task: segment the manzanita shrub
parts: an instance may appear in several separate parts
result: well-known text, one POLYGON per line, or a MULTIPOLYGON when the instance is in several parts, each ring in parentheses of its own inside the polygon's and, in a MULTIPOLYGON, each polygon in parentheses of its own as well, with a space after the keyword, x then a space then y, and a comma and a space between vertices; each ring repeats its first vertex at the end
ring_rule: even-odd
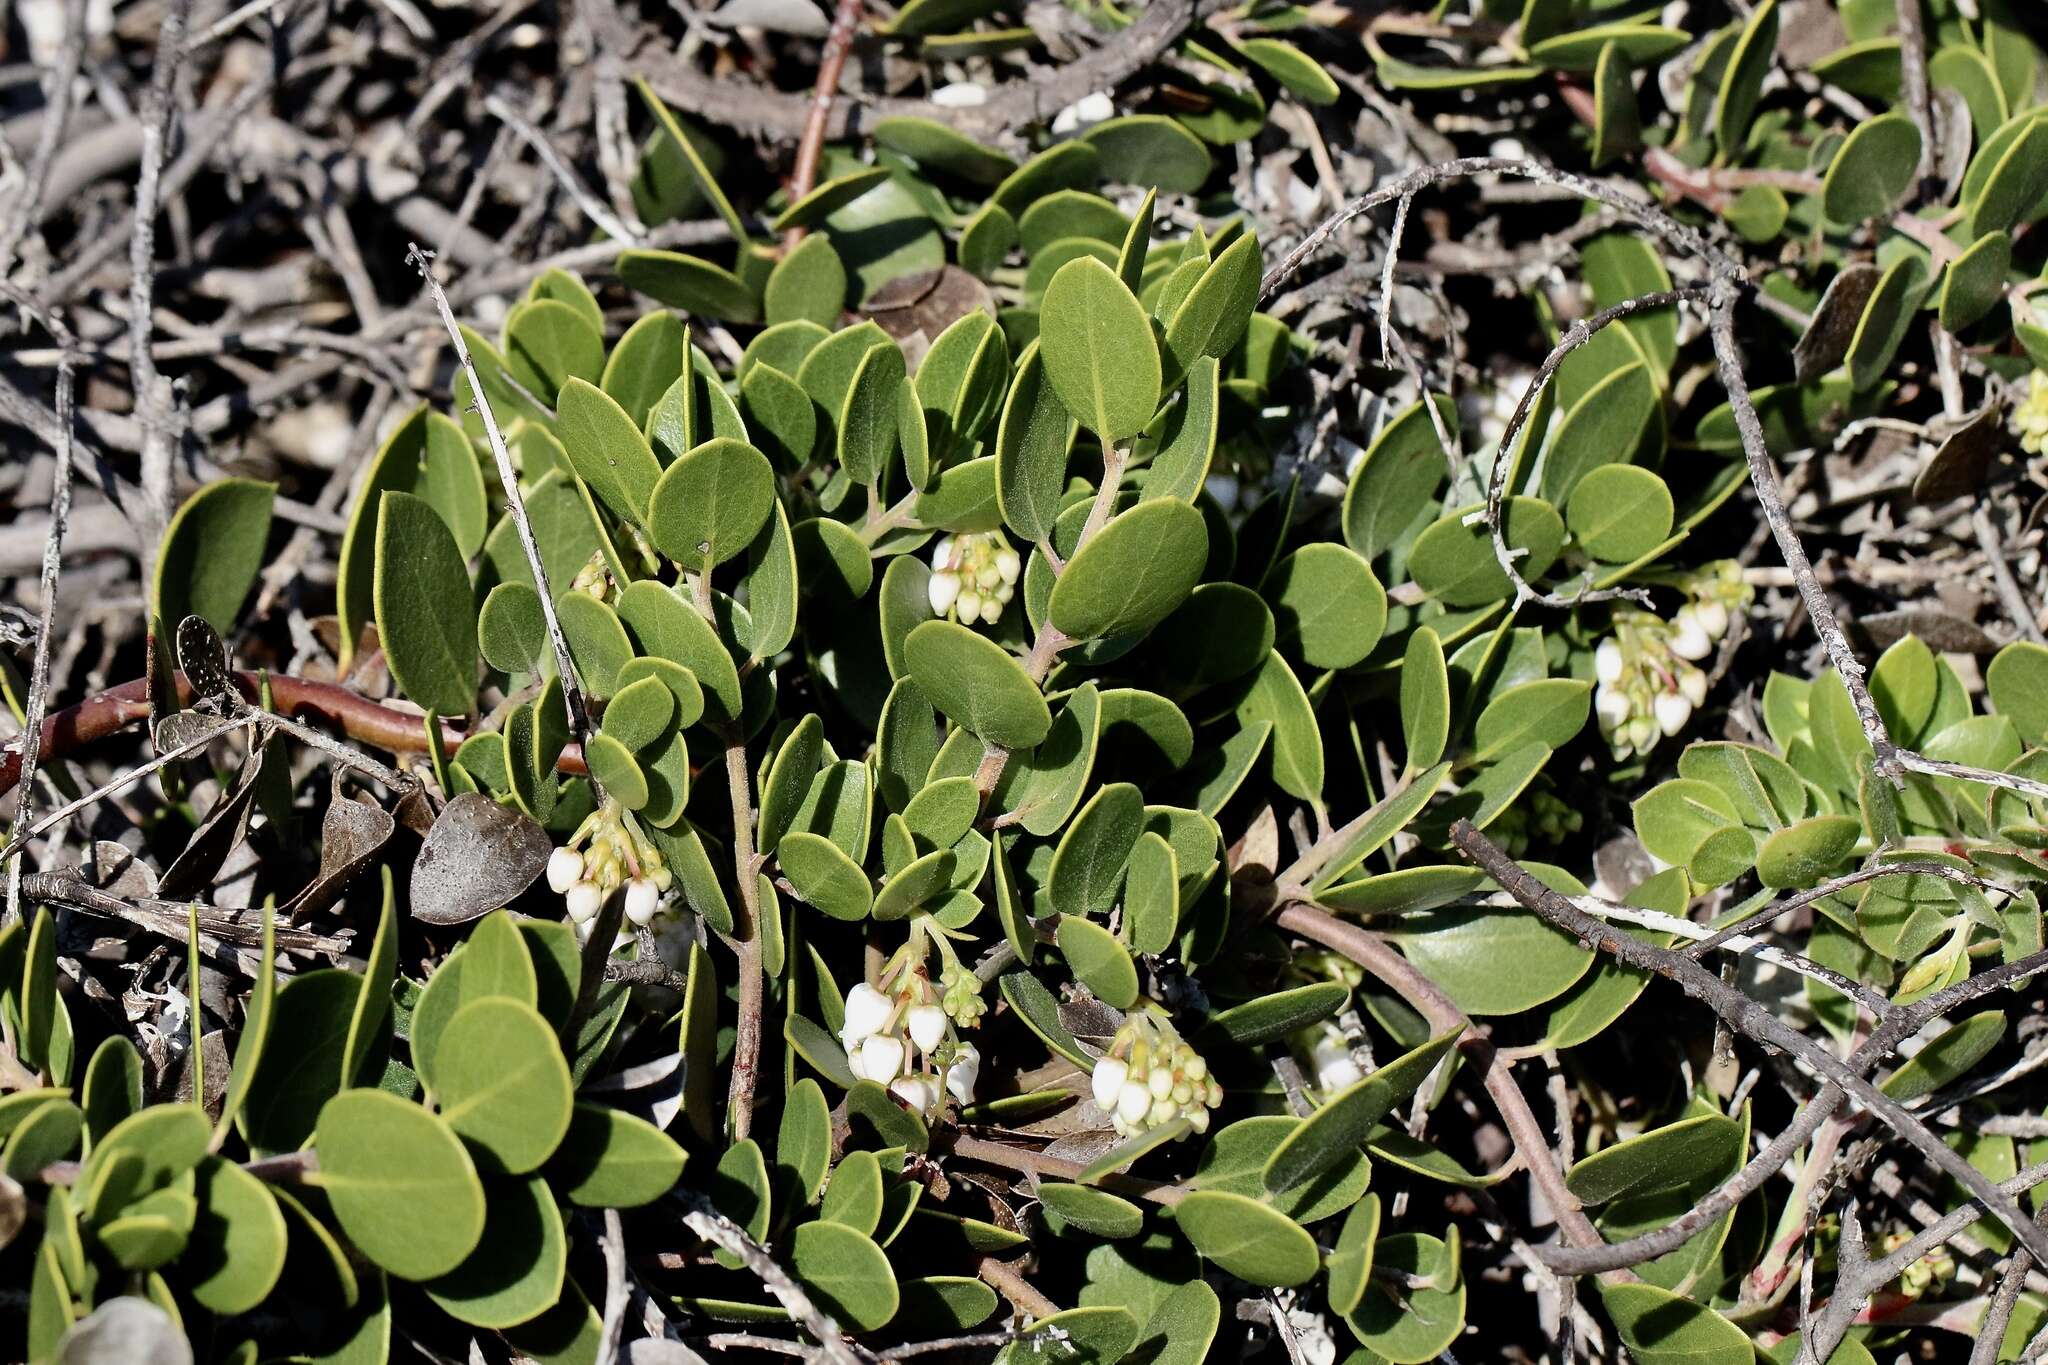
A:
MULTIPOLYGON (((0 1171, 35 1212, 3 1254, 23 1290, 26 1357, 46 1360, 96 1304, 146 1297, 211 1360, 383 1361, 408 1345, 570 1362, 606 1358, 605 1304, 644 1291, 674 1320, 844 1358, 977 1331, 1008 1360, 1191 1363, 1237 1351, 1247 1303, 1358 1364, 1419 1365, 1467 1348, 1470 1239, 1507 1244, 1501 1182, 1552 1150, 1486 1151, 1456 1117, 1528 1059, 1641 1070, 1587 1152, 1552 1174, 1595 1239, 1621 1243, 1709 1211, 1665 1252, 1590 1283, 1578 1309, 1644 1365, 1790 1358, 1802 1268, 1852 1242, 1807 1205, 1855 1120, 1793 1158, 1795 1182, 1704 1205, 1764 1144, 1735 1074, 1635 1006, 1652 977, 1511 901, 1452 844, 1489 835, 1553 890, 1660 949, 1727 928, 1777 972, 1775 993, 1848 1049, 1881 1017, 2043 949, 2037 889, 2048 838, 2048 648, 2009 645, 1973 685, 1912 635, 1885 650, 1867 684, 1889 740, 1934 761, 2036 783, 1884 771, 1842 676, 1769 678, 1747 736, 1708 735, 1698 720, 1752 580, 1692 540, 1746 483, 1736 411, 1693 399, 1706 343, 1669 302, 1614 320, 1546 373, 1512 439, 1440 394, 1393 406, 1348 465, 1278 464, 1315 342, 1260 309, 1266 258, 1248 221, 1213 199, 1168 218, 1156 194, 1212 184, 1211 152, 1259 126, 1148 114, 1110 120, 1021 162, 932 121, 887 118, 760 230, 730 202, 697 134, 642 85, 651 132, 634 190, 646 223, 706 210, 730 229, 725 254, 622 248, 614 273, 644 313, 626 325, 575 275, 544 272, 491 334, 459 327, 451 402, 404 415, 368 464, 338 549, 332 636, 340 673, 388 696, 322 712, 303 681, 234 671, 227 649, 270 536, 272 488, 224 479, 183 506, 156 566, 149 718, 168 796, 223 779, 174 863, 94 872, 190 943, 187 1095, 148 1104, 137 1044, 75 1035, 49 909, 0 930, 0 1171), (315 876, 179 919, 259 819, 273 845, 297 836, 308 708, 404 767, 330 743, 315 876), (226 1048, 201 1036, 201 946, 249 985, 226 1048), (1582 856, 1602 788, 1626 792, 1643 858, 1582 856), (199 772, 186 756, 233 732, 238 772, 199 772), (1766 935, 1794 894, 1811 919, 1766 935)), ((1580 72, 1596 163, 1649 150, 1747 242, 1813 258, 1765 285, 1808 324, 1792 376, 1756 391, 1770 449, 1801 445, 1881 406, 1921 313, 2018 377, 2048 349, 2010 275, 2018 232, 2044 210, 2034 47, 2004 21, 1937 4, 1932 72, 1968 106, 1976 149, 1937 218, 1893 213, 1922 164, 1915 122, 1890 110, 1845 131, 1812 109, 1761 105, 1779 18, 1772 0, 1707 38, 1668 122, 1645 139, 1631 76, 1690 37, 1600 5, 1487 3, 1508 51, 1451 69, 1374 50, 1383 82, 1411 92, 1580 72)), ((2007 1039, 2007 1012, 1989 1002, 1885 1068, 1877 1089, 1898 1105, 1943 1098, 2007 1039)), ((1623 221, 1577 243, 1592 308, 1674 288, 1666 244, 1623 221)), ((1811 74, 1884 105, 1898 97, 1897 41, 1877 34, 1884 4, 1840 6, 1850 43, 1811 74)), ((1293 46, 1247 32, 1232 50, 1301 99, 1335 99, 1335 84, 1293 46)), ((1956 1165, 2001 1180, 2042 1151, 1955 1129, 1956 1165)), ((1944 1291, 1956 1269, 1909 1265, 1889 1304, 1944 1291)), ((897 13, 902 34, 948 22, 928 0, 897 13)), ((1885 1328, 1863 1324, 1833 1360, 1866 1360, 1885 1328)), ((2022 1344, 2044 1315, 2028 1294, 2010 1324, 2022 1344)), ((1927 477, 1983 454, 1953 438, 1927 477)))

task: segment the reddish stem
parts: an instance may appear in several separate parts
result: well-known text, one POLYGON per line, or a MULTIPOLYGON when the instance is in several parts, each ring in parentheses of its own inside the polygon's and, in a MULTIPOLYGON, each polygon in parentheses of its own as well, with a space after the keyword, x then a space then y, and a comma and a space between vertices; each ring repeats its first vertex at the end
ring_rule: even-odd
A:
MULTIPOLYGON (((387 707, 337 684, 308 680, 285 674, 237 671, 234 676, 239 689, 253 704, 260 695, 260 689, 267 681, 274 708, 284 715, 317 717, 336 727, 350 739, 393 754, 425 752, 427 745, 422 717, 387 707)), ((138 678, 98 694, 44 719, 41 752, 44 759, 57 758, 146 720, 148 713, 146 681, 138 678)), ((0 756, 0 797, 11 791, 19 781, 21 757, 18 747, 0 756)), ((558 771, 579 775, 586 772, 579 745, 570 744, 557 762, 558 771)), ((440 735, 444 753, 451 755, 466 737, 462 731, 444 724, 440 735)), ((173 677, 181 704, 189 704, 193 692, 182 672, 173 677)))
MULTIPOLYGON (((811 103, 788 185, 788 199, 793 204, 809 194, 815 184, 833 104, 861 14, 861 0, 838 0, 832 25, 823 48, 811 103)), ((804 238, 805 228, 797 225, 784 232, 783 247, 785 254, 804 238)))

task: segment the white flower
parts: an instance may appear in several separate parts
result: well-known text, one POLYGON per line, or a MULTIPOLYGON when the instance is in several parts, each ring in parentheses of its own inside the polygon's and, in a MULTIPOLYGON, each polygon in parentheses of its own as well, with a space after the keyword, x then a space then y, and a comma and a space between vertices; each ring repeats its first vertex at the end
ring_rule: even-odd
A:
POLYGON ((1117 1116, 1130 1124, 1137 1124, 1151 1111, 1153 1098, 1147 1085, 1136 1080, 1126 1080, 1121 1087, 1117 1104, 1117 1116))
POLYGON ((954 605, 961 620, 970 621, 981 617, 983 600, 981 595, 975 588, 961 588, 954 605))
POLYGON ((954 1061, 947 1071, 945 1081, 946 1088, 957 1102, 963 1106, 971 1103, 981 1063, 981 1058, 977 1048, 971 1043, 962 1043, 957 1050, 954 1061))
POLYGON ((1128 1065, 1122 1060, 1112 1057, 1102 1057, 1095 1065, 1092 1075, 1092 1091, 1097 1107, 1107 1113, 1114 1111, 1121 1091, 1129 1073, 1128 1065))
POLYGON ((912 1109, 922 1113, 933 1109, 940 1098, 935 1080, 922 1076, 907 1076, 896 1080, 889 1086, 890 1092, 900 1098, 912 1109))
POLYGON ((852 1046, 876 1033, 886 1025, 894 1009, 893 1003, 874 987, 863 982, 855 986, 846 996, 841 1039, 852 1046))
POLYGON ((986 87, 972 82, 956 82, 934 90, 928 98, 932 104, 947 108, 965 108, 978 107, 987 101, 988 91, 986 87))
POLYGON ((586 881, 579 881, 569 888, 565 898, 566 907, 571 919, 581 926, 586 926, 594 920, 602 906, 604 897, 596 885, 586 881))
POLYGON ((905 1057, 905 1045, 901 1039, 885 1035, 871 1035, 862 1041, 857 1072, 867 1079, 886 1085, 895 1080, 902 1071, 905 1057))
POLYGON ((1023 565, 1017 550, 1006 545, 997 552, 996 561, 997 571, 1002 583, 1013 586, 1018 580, 1023 565))
POLYGON ((1682 694, 1675 692, 1667 692, 1658 694, 1653 705, 1656 725, 1667 736, 1675 736, 1681 732, 1691 717, 1694 705, 1682 694))
POLYGON ((907 1013, 906 1021, 910 1037, 920 1051, 929 1053, 944 1039, 948 1024, 948 1017, 943 1008, 937 1005, 919 1005, 911 1008, 907 1013))
POLYGON ((1170 1068, 1163 1066, 1155 1066, 1146 1078, 1148 1090, 1155 1099, 1164 1099, 1172 1093, 1174 1086, 1174 1078, 1170 1068))
POLYGON ((583 856, 575 850, 565 847, 558 847, 552 852, 547 867, 547 877, 550 888, 557 894, 565 894, 582 879, 584 864, 583 856))
POLYGON ((1601 641, 1595 652, 1595 672, 1599 682, 1606 685, 1612 685, 1621 677, 1624 670, 1624 661, 1621 649, 1617 641, 1610 637, 1601 641))
POLYGON ((1707 675, 1697 668, 1685 670, 1679 677, 1679 687, 1681 692, 1695 708, 1704 705, 1707 691, 1707 675))
POLYGON ((943 618, 950 612, 961 591, 961 581, 956 573, 949 571, 933 572, 928 585, 928 600, 935 617, 943 618))
POLYGON ((644 927, 652 922, 660 910, 660 895, 653 882, 643 878, 637 878, 628 883, 625 900, 625 916, 635 926, 644 927))
POLYGON ((1681 607, 1673 621, 1674 630, 1670 642, 1671 651, 1681 658, 1693 661, 1702 659, 1712 652, 1713 642, 1692 606, 1681 607))
POLYGON ((1311 1051, 1311 1059, 1316 1069, 1316 1082, 1318 1087, 1326 1091, 1342 1090, 1364 1079, 1362 1071, 1340 1038, 1325 1034, 1318 1038, 1311 1051))
POLYGON ((1718 601, 1702 599, 1695 607, 1697 619, 1710 638, 1718 640, 1725 634, 1730 623, 1728 608, 1718 601))
POLYGON ((1603 684, 1595 691, 1594 708, 1604 729, 1612 730, 1625 723, 1632 711, 1632 706, 1627 696, 1620 689, 1603 684))

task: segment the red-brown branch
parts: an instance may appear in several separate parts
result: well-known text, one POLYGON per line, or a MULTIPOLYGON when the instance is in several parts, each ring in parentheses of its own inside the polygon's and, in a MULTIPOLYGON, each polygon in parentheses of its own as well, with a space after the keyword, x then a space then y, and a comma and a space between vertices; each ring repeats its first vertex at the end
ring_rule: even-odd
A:
MULTIPOLYGON (((352 740, 394 754, 425 752, 427 745, 422 717, 382 705, 340 685, 303 679, 290 675, 238 671, 234 676, 241 693, 253 703, 267 681, 273 705, 283 715, 317 718, 335 727, 352 740)), ((45 759, 64 757, 85 746, 145 721, 149 713, 145 680, 137 679, 100 693, 44 719, 40 750, 45 759)), ((13 790, 19 779, 21 756, 18 748, 0 756, 0 797, 13 790)), ((556 764, 559 772, 579 775, 586 772, 579 745, 568 745, 556 764)), ((440 734, 444 754, 452 754, 466 737, 463 732, 444 723, 440 734)), ((182 672, 173 676, 180 703, 189 703, 193 693, 182 672)))
MULTIPOLYGON (((824 44, 812 97, 788 186, 788 199, 793 204, 809 193, 814 187, 836 95, 861 15, 861 0, 838 0, 832 25, 824 44)), ((803 239, 806 229, 800 225, 788 229, 782 242, 785 253, 803 239)))

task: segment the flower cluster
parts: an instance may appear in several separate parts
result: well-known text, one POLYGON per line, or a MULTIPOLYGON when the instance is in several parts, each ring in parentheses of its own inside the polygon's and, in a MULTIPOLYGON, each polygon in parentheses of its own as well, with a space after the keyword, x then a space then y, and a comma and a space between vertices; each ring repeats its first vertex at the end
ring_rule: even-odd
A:
POLYGON ((1207 1132, 1212 1110, 1222 1102, 1223 1091, 1202 1057, 1180 1037, 1161 1008, 1147 1003, 1131 1012, 1092 1072, 1092 1097, 1121 1137, 1132 1137, 1179 1117, 1187 1119, 1194 1133, 1207 1132))
POLYGON ((1488 833, 1514 857, 1520 858, 1534 845, 1557 845, 1582 828, 1584 821, 1583 812, 1546 789, 1533 786, 1488 827, 1488 833))
POLYGON ((2031 372, 2027 397, 2016 406, 2013 416, 2013 425, 2020 437, 2022 449, 2031 454, 2039 454, 2048 449, 2048 374, 2038 369, 2031 372))
POLYGON ((923 917, 913 923, 910 939, 885 965, 876 984, 859 983, 846 995, 840 1038, 854 1076, 881 1084, 913 1110, 935 1117, 949 1096, 960 1105, 971 1104, 981 1062, 976 1045, 960 1038, 956 1026, 971 1026, 983 1012, 978 979, 959 965, 943 932, 923 917), (943 964, 940 986, 935 987, 928 976, 926 942, 935 945, 943 964))
POLYGON ((1023 561, 1000 530, 983 533, 965 533, 943 537, 935 544, 928 592, 930 606, 937 617, 954 619, 964 624, 995 624, 1014 595, 1023 561))
POLYGON ((1727 631, 1733 615, 1747 606, 1751 593, 1736 562, 1727 561, 1686 576, 1681 585, 1691 599, 1669 620, 1645 610, 1618 609, 1612 617, 1612 634, 1596 647, 1594 710, 1603 736, 1618 760, 1649 753, 1663 738, 1679 734, 1705 699, 1708 678, 1697 662, 1706 658, 1727 631))
POLYGON ((566 909, 580 942, 588 942, 602 907, 613 894, 623 894, 625 920, 612 945, 615 952, 631 944, 639 928, 650 928, 665 961, 688 940, 685 920, 672 893, 674 877, 659 849, 643 834, 632 814, 610 799, 583 821, 567 844, 554 850, 546 868, 550 888, 564 896, 566 909))
MULTIPOLYGON (((1919 1298, 1932 1289, 1945 1287, 1954 1277, 1957 1269, 1953 1255, 1947 1245, 1938 1245, 1906 1268, 1899 1276, 1899 1292, 1907 1298, 1919 1298)), ((1882 1254, 1888 1256, 1912 1240, 1912 1234, 1901 1230, 1887 1234, 1881 1242, 1882 1254)))

